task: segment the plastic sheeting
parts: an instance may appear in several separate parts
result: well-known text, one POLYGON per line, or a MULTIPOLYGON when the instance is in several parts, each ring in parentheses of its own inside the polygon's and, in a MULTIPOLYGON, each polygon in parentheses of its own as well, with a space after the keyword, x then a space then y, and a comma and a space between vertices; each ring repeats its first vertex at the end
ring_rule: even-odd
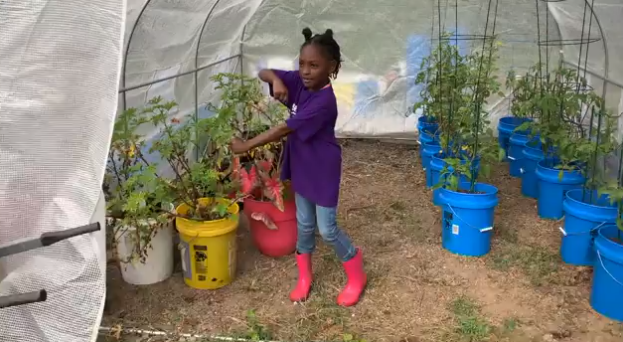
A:
MULTIPOLYGON (((123 47, 122 42, 126 9, 124 0, 23 0, 25 1, 0 1, 0 131, 0 245, 37 236, 49 231, 58 231, 104 220, 104 203, 101 188, 118 98, 117 92, 123 47)), ((96 233, 75 237, 50 246, 0 259, 0 296, 47 289, 48 297, 45 302, 0 309, 0 342, 79 342, 95 340, 103 309, 105 294, 105 230, 96 233)))
MULTIPOLYGON (((415 123, 420 113, 412 113, 412 105, 419 97, 419 87, 414 85, 414 77, 419 72, 422 58, 428 55, 440 28, 446 31, 458 30, 459 34, 482 35, 486 21, 488 0, 460 1, 457 24, 453 0, 346 0, 342 1, 314 0, 185 1, 129 0, 127 42, 129 38, 125 87, 152 81, 231 57, 228 61, 199 71, 197 79, 198 95, 195 102, 195 78, 191 74, 128 92, 126 106, 139 106, 157 94, 180 103, 180 111, 171 115, 181 116, 194 113, 196 102, 200 115, 205 115, 205 103, 217 100, 218 93, 213 90, 208 77, 219 72, 241 71, 252 76, 262 67, 294 69, 304 27, 310 27, 316 33, 332 27, 343 50, 343 69, 334 84, 339 106, 339 115, 336 131, 341 136, 415 138, 415 123), (235 57, 242 54, 242 63, 235 57), (136 27, 133 34, 130 29, 135 23, 136 27)), ((510 68, 521 73, 538 61, 537 28, 540 24, 542 40, 578 39, 582 32, 582 16, 585 0, 568 0, 561 2, 499 0, 499 6, 496 30, 503 44, 500 50, 499 75, 503 79, 510 68), (539 4, 539 24, 535 2, 539 4)), ((623 11, 623 5, 617 0, 591 0, 610 44, 610 77, 620 83, 623 78, 623 66, 617 56, 623 52, 621 34, 623 27, 619 18, 623 11)), ((543 55, 548 49, 550 64, 558 63, 563 50, 565 60, 577 62, 578 46, 552 46, 540 49, 543 55)), ((600 75, 603 68, 603 46, 598 42, 590 45, 589 70, 600 75)), ((490 104, 492 122, 496 126, 498 117, 508 115, 508 101, 493 98, 490 104)), ((615 109, 621 96, 621 89, 613 84, 609 93, 609 104, 615 109)), ((466 52, 481 42, 477 41, 460 41, 461 49, 466 52)), ((591 37, 600 35, 594 19, 591 23, 591 37)), ((149 136, 156 132, 153 128, 145 128, 149 136)), ((588 35, 588 15, 583 34, 588 35)))

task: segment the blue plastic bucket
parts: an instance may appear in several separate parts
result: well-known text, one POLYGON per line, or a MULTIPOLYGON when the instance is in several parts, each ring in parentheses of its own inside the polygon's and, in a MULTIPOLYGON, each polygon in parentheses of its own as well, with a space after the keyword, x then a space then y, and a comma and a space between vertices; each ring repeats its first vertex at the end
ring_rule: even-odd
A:
POLYGON ((560 176, 561 170, 554 168, 556 161, 552 159, 544 159, 537 163, 536 175, 538 179, 538 196, 537 201, 538 213, 541 218, 558 220, 564 216, 563 201, 568 191, 576 189, 581 189, 586 180, 580 171, 576 170, 572 171, 562 170, 562 179, 560 176))
POLYGON ((522 176, 521 170, 522 168, 523 150, 527 142, 530 141, 529 132, 516 132, 511 135, 509 141, 508 154, 507 158, 509 159, 509 168, 510 176, 518 178, 522 176))
POLYGON ((523 150, 523 159, 521 163, 522 164, 520 169, 522 181, 521 186, 521 191, 524 196, 537 199, 538 195, 538 180, 536 174, 537 163, 544 159, 545 155, 540 147, 533 147, 526 145, 523 150))
POLYGON ((433 117, 423 115, 418 118, 417 128, 419 133, 420 132, 425 131, 434 132, 438 130, 438 124, 433 117))
POLYGON ((599 196, 597 190, 589 190, 575 189, 567 192, 566 196, 563 202, 563 208, 565 215, 564 226, 560 229, 563 236, 560 249, 562 260, 566 263, 579 266, 589 266, 593 265, 594 259, 593 238, 598 229, 606 225, 610 225, 616 222, 617 214, 617 209, 615 204, 611 204, 609 195, 604 194, 599 196))
MULTIPOLYGON (((616 225, 608 225, 599 229, 594 241, 596 258, 593 265, 594 269, 592 286, 590 299, 590 303, 593 309, 602 315, 611 319, 623 322, 623 246, 621 241, 615 242, 619 237, 619 231, 616 225)), ((623 238, 623 232, 621 232, 620 237, 623 238)))
MULTIPOLYGON (((428 168, 426 169, 427 185, 428 186, 428 181, 430 178, 430 188, 440 182, 441 172, 446 164, 444 160, 446 154, 442 153, 437 153, 431 157, 430 163, 428 168)), ((439 194, 441 189, 433 189, 433 195, 432 200, 433 204, 437 206, 441 205, 439 194)), ((474 161, 472 168, 474 168, 477 176, 479 172, 480 166, 480 159, 478 156, 474 161)), ((461 182, 466 182, 467 178, 463 175, 461 178, 461 182)), ((464 162, 468 162, 465 159, 464 162)))
MULTIPOLYGON (((447 250, 453 253, 466 256, 482 256, 489 253, 494 219, 494 211, 499 201, 497 196, 498 190, 495 186, 477 182, 475 186, 476 194, 451 191, 447 189, 441 189, 439 196, 442 203, 442 246, 447 250)), ((470 182, 463 182, 459 185, 461 190, 469 190, 470 182)))
POLYGON ((423 153, 424 144, 428 144, 434 141, 435 141, 439 142, 440 134, 434 130, 427 128, 428 129, 423 129, 419 134, 419 148, 420 158, 422 157, 423 153))
POLYGON ((529 118, 524 118, 509 116, 500 118, 498 125, 498 140, 499 146, 505 151, 505 155, 504 162, 509 160, 505 157, 508 153, 509 144, 509 140, 515 129, 524 123, 532 120, 529 118))
MULTIPOLYGON (((426 170, 427 187, 430 179, 430 184, 429 188, 440 182, 440 178, 441 172, 445 165, 445 161, 442 159, 446 157, 443 153, 439 153, 432 156, 430 162, 429 166, 426 170)), ((439 198, 439 192, 440 188, 439 189, 433 190, 432 203, 437 206, 440 205, 439 198)))
MULTIPOLYGON (((432 157, 440 152, 441 147, 438 141, 431 141, 430 143, 426 143, 422 144, 423 148, 421 156, 422 156, 422 165, 425 171, 429 168, 432 157)), ((426 186, 429 188, 433 186, 431 174, 428 172, 426 172, 426 186)))

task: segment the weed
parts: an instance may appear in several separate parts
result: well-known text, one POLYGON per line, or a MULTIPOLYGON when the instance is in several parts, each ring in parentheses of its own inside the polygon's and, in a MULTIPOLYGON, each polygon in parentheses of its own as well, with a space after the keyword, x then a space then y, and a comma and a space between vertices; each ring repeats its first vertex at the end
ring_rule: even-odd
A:
POLYGON ((259 322, 256 315, 254 310, 249 310, 247 313, 247 317, 248 331, 244 334, 244 338, 254 341, 268 340, 272 339, 272 335, 264 325, 259 322))
POLYGON ((493 328, 480 315, 479 307, 469 298, 463 296, 454 300, 450 305, 450 309, 455 316, 455 321, 457 325, 455 331, 464 341, 474 342, 485 341, 489 336, 493 328))
POLYGON ((508 333, 512 333, 518 327, 519 323, 517 319, 515 318, 506 318, 503 323, 502 330, 503 328, 503 333, 507 334, 508 333))
POLYGON ((356 336, 352 334, 345 333, 344 335, 343 333, 342 340, 344 342, 366 342, 366 340, 354 337, 356 336))

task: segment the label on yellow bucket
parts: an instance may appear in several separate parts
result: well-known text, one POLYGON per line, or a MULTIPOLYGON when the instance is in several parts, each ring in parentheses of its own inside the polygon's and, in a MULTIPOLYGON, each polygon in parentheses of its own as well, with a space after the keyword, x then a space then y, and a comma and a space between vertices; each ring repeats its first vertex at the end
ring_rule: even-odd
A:
POLYGON ((208 272, 208 265, 207 246, 199 245, 193 245, 194 253, 195 272, 199 281, 206 281, 206 275, 208 272))

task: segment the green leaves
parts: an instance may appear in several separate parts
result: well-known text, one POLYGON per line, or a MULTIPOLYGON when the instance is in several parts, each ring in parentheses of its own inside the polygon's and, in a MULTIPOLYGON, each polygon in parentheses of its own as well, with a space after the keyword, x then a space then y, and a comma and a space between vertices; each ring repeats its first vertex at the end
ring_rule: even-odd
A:
POLYGON ((442 186, 454 190, 458 189, 460 179, 465 178, 473 184, 477 181, 472 170, 473 163, 478 157, 483 176, 490 176, 490 163, 504 157, 500 152, 497 142, 490 127, 489 115, 486 110, 489 97, 494 94, 505 96, 500 91, 500 84, 496 76, 497 71, 498 45, 492 41, 468 55, 460 55, 457 45, 451 45, 450 33, 445 33, 435 50, 422 62, 423 70, 416 78, 416 84, 425 84, 425 89, 421 92, 422 100, 414 105, 414 109, 422 108, 426 109, 426 115, 434 117, 439 124, 441 148, 448 156, 460 156, 461 158, 445 158, 447 164, 437 188, 442 186))

